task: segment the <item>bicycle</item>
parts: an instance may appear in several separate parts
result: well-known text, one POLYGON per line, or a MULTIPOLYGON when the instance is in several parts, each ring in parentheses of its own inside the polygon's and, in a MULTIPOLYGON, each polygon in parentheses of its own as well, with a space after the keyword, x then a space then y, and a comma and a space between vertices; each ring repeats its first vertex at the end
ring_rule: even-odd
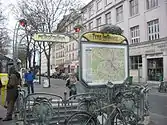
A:
POLYGON ((18 95, 15 106, 15 118, 17 116, 17 112, 19 114, 19 118, 23 118, 25 116, 23 116, 24 102, 24 98, 26 95, 26 91, 22 89, 20 88, 22 87, 18 87, 18 95))
MULTIPOLYGON (((121 104, 120 106, 120 104, 116 105, 117 104, 110 104, 110 105, 99 108, 94 110, 94 112, 92 113, 85 111, 79 111, 70 116, 65 122, 65 125, 70 125, 75 123, 85 125, 89 124, 90 125, 96 125, 104 123, 104 125, 109 125, 107 124, 111 123, 111 125, 117 125, 118 123, 118 122, 123 124, 122 125, 123 125, 127 125, 124 117, 121 110, 120 109, 121 104), (110 111, 112 112, 107 115, 105 115, 105 112, 107 108, 107 111, 112 110, 110 111), (98 117, 101 116, 101 119, 98 117)), ((120 125, 121 125, 122 124, 119 124, 120 125)))
POLYGON ((34 101, 34 103, 32 107, 33 118, 35 118, 35 121, 36 125, 48 125, 53 116, 53 110, 51 102, 51 99, 48 99, 44 97, 37 97, 34 101))

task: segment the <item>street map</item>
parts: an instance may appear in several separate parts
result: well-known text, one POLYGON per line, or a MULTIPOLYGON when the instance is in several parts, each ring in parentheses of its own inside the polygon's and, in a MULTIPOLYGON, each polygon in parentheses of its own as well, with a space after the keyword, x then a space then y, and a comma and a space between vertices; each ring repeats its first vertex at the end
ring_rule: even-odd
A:
POLYGON ((118 81, 122 81, 124 80, 126 76, 125 71, 126 71, 125 68, 125 48, 117 47, 116 48, 112 47, 113 48, 105 47, 92 47, 86 49, 86 60, 87 76, 87 80, 91 82, 105 82, 109 81, 113 82, 118 81))

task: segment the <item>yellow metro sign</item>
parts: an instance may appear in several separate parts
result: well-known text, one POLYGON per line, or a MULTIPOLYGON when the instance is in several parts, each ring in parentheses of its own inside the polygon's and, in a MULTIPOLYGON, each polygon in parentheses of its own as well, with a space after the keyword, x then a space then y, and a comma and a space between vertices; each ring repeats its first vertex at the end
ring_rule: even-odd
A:
POLYGON ((56 34, 46 33, 35 33, 32 38, 36 41, 40 41, 43 42, 41 41, 46 42, 53 42, 62 43, 66 43, 70 41, 70 38, 68 36, 60 34, 56 34))
POLYGON ((91 42, 104 43, 123 43, 126 39, 124 36, 118 35, 107 33, 93 32, 89 32, 87 33, 86 33, 82 36, 85 38, 89 41, 91 42))

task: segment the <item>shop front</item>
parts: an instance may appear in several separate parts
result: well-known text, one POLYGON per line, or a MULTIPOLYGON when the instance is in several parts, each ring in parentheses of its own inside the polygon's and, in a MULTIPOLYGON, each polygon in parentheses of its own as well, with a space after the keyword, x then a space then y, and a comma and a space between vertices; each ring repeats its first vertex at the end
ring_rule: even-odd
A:
POLYGON ((151 81, 159 81, 160 80, 160 76, 164 75, 163 74, 163 58, 153 58, 151 59, 147 59, 148 67, 148 80, 151 81))
MULTIPOLYGON (((131 45, 130 48, 130 58, 134 57, 139 56, 142 58, 142 62, 138 61, 143 64, 141 66, 141 67, 136 68, 136 70, 142 69, 141 74, 141 82, 154 81, 156 82, 159 81, 161 76, 163 76, 164 80, 167 80, 167 38, 163 38, 158 40, 145 42, 141 43, 138 45, 131 45)), ((134 63, 130 64, 131 65, 134 63)), ((140 78, 139 76, 138 78, 140 78)))

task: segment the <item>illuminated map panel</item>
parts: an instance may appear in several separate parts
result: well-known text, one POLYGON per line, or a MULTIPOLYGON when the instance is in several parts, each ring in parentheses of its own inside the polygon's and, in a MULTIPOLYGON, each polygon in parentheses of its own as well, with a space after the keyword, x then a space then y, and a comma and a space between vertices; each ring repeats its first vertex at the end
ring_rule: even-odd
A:
POLYGON ((82 77, 85 82, 89 85, 100 85, 105 84, 109 81, 113 82, 114 83, 123 83, 123 82, 127 77, 128 75, 127 70, 128 72, 127 65, 128 61, 127 54, 127 46, 123 45, 121 46, 110 44, 105 44, 87 43, 82 43, 82 77))

